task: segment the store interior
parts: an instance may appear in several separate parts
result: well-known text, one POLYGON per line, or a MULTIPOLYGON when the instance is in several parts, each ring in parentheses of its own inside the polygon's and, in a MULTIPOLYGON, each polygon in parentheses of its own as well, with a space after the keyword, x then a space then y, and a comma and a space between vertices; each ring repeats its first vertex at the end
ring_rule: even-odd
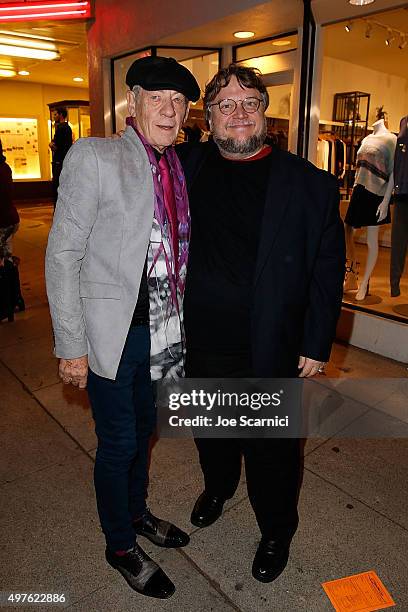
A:
MULTIPOLYGON (((377 14, 369 18, 360 18, 323 27, 323 67, 321 84, 319 134, 316 164, 338 176, 341 193, 341 215, 344 220, 352 193, 356 166, 357 152, 365 136, 373 132, 373 124, 381 118, 389 131, 398 137, 401 119, 408 115, 408 12, 405 8, 377 14), (332 154, 329 168, 323 152, 327 147, 332 154)), ((390 287, 390 259, 393 246, 391 237, 394 212, 393 196, 390 201, 391 222, 379 227, 378 238, 379 250, 375 266, 371 274, 367 293, 359 292, 368 257, 367 228, 354 229, 355 261, 353 267, 358 276, 357 281, 345 285, 344 302, 353 307, 403 321, 408 321, 408 270, 401 276, 399 296, 392 297, 390 287)))
POLYGON ((74 139, 90 135, 86 24, 84 21, 67 20, 63 21, 47 21, 2 23, 0 29, 0 136, 8 164, 12 167, 15 197, 25 199, 43 198, 49 195, 51 175, 51 152, 48 146, 53 135, 52 111, 55 106, 65 106, 68 111, 68 120, 73 132, 74 139))

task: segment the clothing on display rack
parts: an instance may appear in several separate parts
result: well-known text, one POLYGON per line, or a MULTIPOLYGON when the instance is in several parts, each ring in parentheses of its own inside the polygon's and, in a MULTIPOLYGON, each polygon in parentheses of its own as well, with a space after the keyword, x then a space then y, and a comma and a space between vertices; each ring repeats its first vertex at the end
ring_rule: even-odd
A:
POLYGON ((275 144, 279 149, 287 151, 288 149, 288 133, 282 129, 278 129, 280 130, 268 131, 268 137, 271 143, 275 144))
POLYGON ((400 280, 404 271, 406 256, 408 249, 408 116, 401 119, 395 154, 394 165, 395 192, 393 220, 392 224, 391 247, 390 273, 391 296, 396 297, 400 295, 400 280))
POLYGON ((317 148, 317 159, 316 163, 317 167, 325 170, 336 176, 339 180, 344 178, 346 165, 346 143, 336 136, 330 133, 321 133, 319 136, 317 148))

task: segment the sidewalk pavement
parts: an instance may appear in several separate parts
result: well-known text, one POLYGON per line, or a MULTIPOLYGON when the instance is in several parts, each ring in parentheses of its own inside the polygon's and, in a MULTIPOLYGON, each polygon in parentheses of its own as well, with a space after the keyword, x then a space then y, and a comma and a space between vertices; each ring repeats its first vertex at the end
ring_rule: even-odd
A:
MULTIPOLYGON (((178 590, 169 601, 152 600, 134 593, 104 559, 104 540, 98 523, 93 488, 93 469, 96 441, 86 392, 61 385, 57 375, 57 363, 52 353, 52 336, 43 278, 44 250, 53 210, 49 205, 22 208, 20 229, 14 241, 14 253, 21 257, 21 283, 28 310, 16 315, 15 323, 0 323, 0 445, 3 451, 0 472, 0 504, 2 552, 0 591, 65 594, 67 610, 92 612, 159 611, 328 612, 334 609, 321 587, 322 582, 374 569, 397 603, 395 610, 408 611, 408 515, 407 510, 408 438, 357 440, 344 438, 312 439, 306 443, 304 480, 300 501, 300 527, 292 543, 290 560, 286 571, 274 582, 266 586, 251 578, 251 563, 260 537, 248 500, 244 478, 222 517, 212 526, 201 531, 188 522, 192 506, 203 486, 194 445, 191 440, 160 439, 153 449, 149 505, 154 513, 175 523, 191 534, 191 545, 181 550, 162 550, 145 541, 140 543, 171 576, 178 590)), ((378 405, 388 399, 380 377, 407 378, 407 366, 355 348, 337 344, 327 373, 330 378, 370 378, 367 405, 378 405)), ((408 403, 399 401, 397 418, 408 423, 408 403)), ((60 605, 20 606, 20 610, 61 610, 60 605)))

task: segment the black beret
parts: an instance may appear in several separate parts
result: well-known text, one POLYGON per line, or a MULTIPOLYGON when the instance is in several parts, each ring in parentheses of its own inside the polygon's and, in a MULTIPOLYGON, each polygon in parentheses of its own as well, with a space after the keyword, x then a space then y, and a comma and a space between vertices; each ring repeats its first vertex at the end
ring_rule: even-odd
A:
POLYGON ((164 57, 155 57, 149 56, 135 60, 127 71, 126 78, 126 84, 132 89, 136 84, 148 91, 159 90, 173 90, 183 94, 189 100, 194 102, 198 100, 200 96, 200 88, 195 78, 188 69, 179 63, 174 58, 164 57))

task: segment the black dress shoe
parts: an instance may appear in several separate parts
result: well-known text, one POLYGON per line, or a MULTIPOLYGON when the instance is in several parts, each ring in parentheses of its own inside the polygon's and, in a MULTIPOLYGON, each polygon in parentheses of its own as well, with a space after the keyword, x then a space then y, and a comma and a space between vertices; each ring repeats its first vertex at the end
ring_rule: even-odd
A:
POLYGON ((151 597, 162 599, 168 599, 175 591, 175 586, 161 568, 136 544, 134 548, 123 555, 119 555, 106 549, 105 555, 107 562, 121 573, 131 588, 141 594, 151 597))
POLYGON ((147 509, 144 516, 134 522, 134 527, 137 534, 144 536, 149 539, 152 543, 165 548, 177 548, 186 546, 189 542, 190 538, 187 534, 171 523, 156 517, 147 509))
POLYGON ((290 541, 268 540, 262 539, 259 545, 253 561, 252 572, 253 577, 259 581, 266 583, 274 581, 283 571, 287 564, 289 555, 290 541))
POLYGON ((222 514, 224 504, 226 500, 220 497, 211 495, 204 491, 200 495, 195 504, 191 516, 191 523, 196 526, 201 528, 206 527, 214 523, 222 514))

